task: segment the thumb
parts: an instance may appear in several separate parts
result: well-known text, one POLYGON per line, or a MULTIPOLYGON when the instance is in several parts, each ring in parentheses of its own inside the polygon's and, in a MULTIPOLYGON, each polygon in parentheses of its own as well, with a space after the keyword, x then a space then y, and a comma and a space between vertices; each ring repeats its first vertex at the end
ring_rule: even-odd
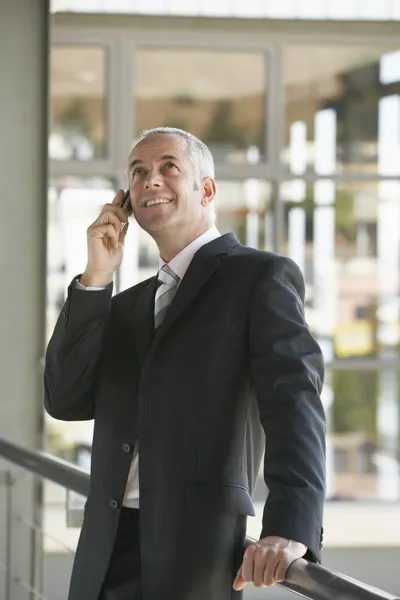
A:
POLYGON ((233 585, 233 589, 236 591, 242 591, 247 584, 247 582, 243 579, 242 574, 242 567, 240 567, 240 568, 235 579, 233 585))

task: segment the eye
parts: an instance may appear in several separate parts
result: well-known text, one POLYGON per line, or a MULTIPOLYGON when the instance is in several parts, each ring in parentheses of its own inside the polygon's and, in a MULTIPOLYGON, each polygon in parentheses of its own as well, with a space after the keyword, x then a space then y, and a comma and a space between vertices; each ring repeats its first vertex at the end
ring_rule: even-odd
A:
POLYGON ((141 176, 145 173, 145 169, 141 167, 137 167, 139 168, 135 168, 132 175, 134 177, 138 175, 141 176))
POLYGON ((164 166, 169 169, 172 168, 177 168, 177 167, 174 163, 170 162, 166 162, 164 166))

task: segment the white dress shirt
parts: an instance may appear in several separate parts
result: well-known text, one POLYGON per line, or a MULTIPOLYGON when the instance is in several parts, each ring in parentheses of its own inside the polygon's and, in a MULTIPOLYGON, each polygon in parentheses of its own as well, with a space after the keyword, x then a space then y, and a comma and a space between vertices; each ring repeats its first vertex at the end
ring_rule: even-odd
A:
MULTIPOLYGON (((196 252, 204 245, 221 236, 217 228, 214 226, 208 230, 197 238, 187 246, 168 263, 170 267, 179 277, 182 280, 196 252)), ((138 464, 139 454, 137 444, 134 450, 123 501, 123 506, 134 508, 139 508, 139 469, 138 464)), ((84 287, 77 279, 76 286, 78 289, 90 291, 97 291, 105 288, 93 287, 84 287)), ((159 262, 160 269, 166 262, 160 257, 159 262)))

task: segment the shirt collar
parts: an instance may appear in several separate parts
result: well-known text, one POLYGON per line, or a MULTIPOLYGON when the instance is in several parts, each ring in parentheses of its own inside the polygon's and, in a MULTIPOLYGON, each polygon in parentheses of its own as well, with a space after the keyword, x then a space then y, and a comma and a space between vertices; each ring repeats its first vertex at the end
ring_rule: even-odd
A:
MULTIPOLYGON (((194 240, 173 258, 168 264, 173 271, 181 278, 182 280, 195 254, 202 246, 221 236, 221 234, 217 228, 213 226, 194 240)), ((159 262, 159 269, 167 263, 160 257, 159 262)))

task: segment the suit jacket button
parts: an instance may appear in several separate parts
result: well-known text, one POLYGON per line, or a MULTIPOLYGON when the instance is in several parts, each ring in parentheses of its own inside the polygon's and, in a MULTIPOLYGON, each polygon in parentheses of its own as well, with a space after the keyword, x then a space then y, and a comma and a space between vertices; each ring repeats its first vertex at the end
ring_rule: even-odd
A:
POLYGON ((119 502, 115 499, 110 499, 108 505, 109 503, 109 507, 113 510, 116 510, 119 506, 119 502))
POLYGON ((122 451, 127 454, 131 452, 132 448, 130 444, 128 443, 123 443, 122 446, 122 451))

